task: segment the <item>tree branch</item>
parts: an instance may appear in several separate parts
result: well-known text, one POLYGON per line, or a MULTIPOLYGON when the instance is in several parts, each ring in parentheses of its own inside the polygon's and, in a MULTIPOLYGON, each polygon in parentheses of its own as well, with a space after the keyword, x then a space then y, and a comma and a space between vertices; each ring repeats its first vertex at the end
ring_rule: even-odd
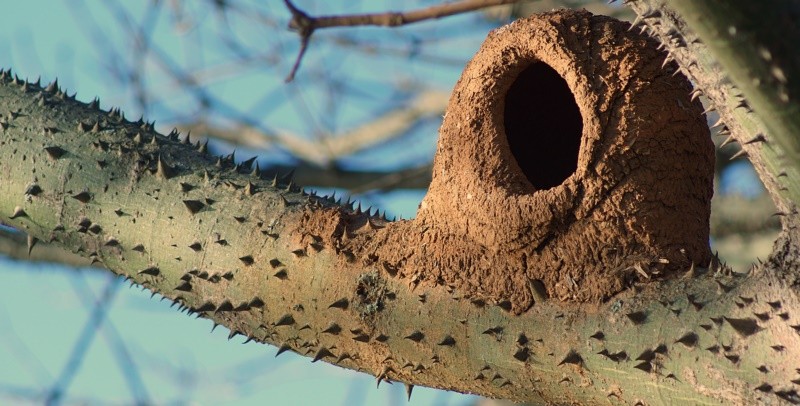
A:
POLYGON ((724 3, 701 1, 685 1, 665 2, 654 0, 626 1, 639 16, 634 24, 657 37, 678 65, 668 64, 690 77, 697 87, 695 96, 703 93, 719 113, 721 119, 713 126, 720 129, 720 135, 731 138, 741 144, 743 153, 749 158, 773 199, 783 219, 784 227, 795 227, 799 220, 795 203, 800 201, 800 131, 796 131, 800 125, 798 81, 785 82, 782 77, 798 77, 800 73, 793 51, 795 42, 800 41, 800 30, 785 19, 796 14, 796 5, 792 2, 764 3, 760 2, 724 3))
POLYGON ((286 150, 297 158, 319 167, 324 167, 342 158, 403 135, 421 120, 431 118, 441 118, 447 105, 448 95, 440 91, 429 90, 420 93, 412 100, 400 107, 391 110, 357 127, 326 138, 323 145, 316 141, 309 141, 296 134, 286 131, 282 131, 272 134, 266 134, 258 128, 245 124, 241 124, 232 128, 224 128, 204 121, 176 124, 179 130, 221 139, 231 143, 265 150, 274 145, 286 150))
POLYGON ((54 85, 46 88, 14 78, 6 71, 0 74, 0 172, 0 220, 43 240, 50 240, 102 262, 109 269, 171 299, 183 309, 229 327, 232 337, 239 334, 320 360, 375 375, 379 381, 392 380, 529 402, 600 404, 611 398, 670 403, 755 403, 796 397, 791 385, 800 351, 800 301, 797 294, 797 270, 768 269, 743 276, 715 266, 710 270, 691 268, 683 278, 637 285, 602 304, 566 304, 547 298, 533 285, 536 307, 518 316, 508 312, 508 304, 469 296, 434 282, 421 284, 415 275, 402 276, 386 262, 369 255, 369 245, 421 253, 425 247, 390 245, 388 239, 425 233, 411 221, 388 223, 362 212, 300 193, 294 184, 251 176, 228 160, 206 156, 178 140, 176 133, 166 137, 154 133, 150 124, 127 122, 116 109, 109 112, 72 100, 54 85))
POLYGON ((296 74, 314 31, 318 29, 338 27, 369 26, 379 26, 394 27, 411 24, 427 20, 436 19, 490 7, 514 3, 522 0, 463 0, 406 12, 394 12, 312 17, 294 5, 291 0, 283 0, 293 16, 289 23, 289 28, 297 31, 300 37, 301 46, 292 68, 285 81, 290 83, 296 74))

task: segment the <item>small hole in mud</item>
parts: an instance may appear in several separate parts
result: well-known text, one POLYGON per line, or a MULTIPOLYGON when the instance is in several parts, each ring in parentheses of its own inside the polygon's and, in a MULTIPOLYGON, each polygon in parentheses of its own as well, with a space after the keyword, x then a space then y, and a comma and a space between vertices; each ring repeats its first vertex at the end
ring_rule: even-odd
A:
POLYGON ((548 189, 559 185, 576 170, 582 132, 582 118, 574 97, 565 80, 552 68, 545 63, 537 62, 528 67, 520 73, 508 91, 505 99, 504 122, 506 135, 511 152, 528 180, 537 190, 548 189))

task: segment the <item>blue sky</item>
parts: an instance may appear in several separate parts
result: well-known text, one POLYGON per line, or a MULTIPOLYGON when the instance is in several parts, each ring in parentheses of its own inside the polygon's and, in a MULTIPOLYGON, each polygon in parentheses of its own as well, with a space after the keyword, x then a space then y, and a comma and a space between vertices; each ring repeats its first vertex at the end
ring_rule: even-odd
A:
MULTIPOLYGON (((77 369, 63 399, 65 404, 131 404, 141 398, 156 404, 249 404, 336 405, 406 404, 403 384, 375 386, 374 378, 320 363, 289 353, 274 358, 275 348, 255 343, 242 344, 241 336, 227 341, 228 331, 223 326, 210 333, 212 323, 179 313, 167 303, 104 272, 0 259, 0 404, 37 404, 62 379, 70 365, 77 369), (87 328, 97 298, 105 293, 112 298, 100 330, 87 328), (78 352, 85 351, 78 364, 69 361, 78 352)), ((399 30, 373 29, 339 31, 337 35, 402 49, 415 34, 434 44, 421 49, 422 59, 389 57, 331 47, 324 33, 317 35, 294 85, 282 84, 297 49, 296 35, 284 29, 288 18, 281 1, 240 3, 274 13, 277 25, 269 29, 238 16, 232 32, 251 49, 275 47, 279 59, 270 69, 253 69, 241 75, 213 81, 204 89, 220 104, 210 119, 224 122, 226 113, 251 117, 265 129, 282 129, 310 138, 322 130, 333 131, 358 125, 381 111, 401 103, 407 95, 396 93, 395 84, 406 81, 420 87, 452 88, 464 62, 477 48, 490 27, 471 15, 399 30), (316 75, 321 72, 353 89, 348 95, 331 101, 316 75), (444 65, 425 62, 425 54, 450 61, 444 65)), ((128 117, 156 119, 159 131, 168 132, 172 123, 198 113, 198 101, 175 85, 155 59, 134 63, 136 56, 124 31, 126 17, 134 27, 148 21, 154 42, 176 67, 214 70, 237 58, 220 46, 214 31, 221 25, 205 2, 197 2, 180 13, 169 6, 186 2, 163 2, 162 12, 154 18, 150 2, 126 2, 127 16, 123 19, 110 2, 69 0, 53 1, 36 0, 6 5, 0 15, 0 65, 32 79, 39 76, 46 82, 58 77, 60 84, 87 101, 99 95, 102 107, 120 106, 128 117), (120 76, 137 71, 145 74, 143 81, 152 96, 146 110, 120 76)), ((437 123, 433 122, 416 129, 401 142, 361 152, 339 163, 345 167, 387 170, 427 162, 434 153, 437 123)), ((363 197, 366 205, 377 205, 391 214, 411 218, 425 191, 402 190, 363 197)), ((473 401, 473 397, 416 387, 411 405, 461 405, 473 401)), ((376 11, 395 8, 401 2, 354 2, 336 10, 322 2, 299 2, 311 12, 376 11)), ((289 157, 281 151, 249 151, 263 161, 289 162, 289 157)))
MULTIPOLYGON (((449 90, 491 26, 471 15, 398 29, 368 28, 331 30, 316 34, 295 84, 282 84, 297 50, 297 36, 284 28, 289 18, 281 1, 237 1, 250 9, 265 11, 263 16, 254 12, 230 16, 230 32, 206 2, 162 2, 161 13, 153 14, 152 1, 125 1, 126 16, 110 5, 123 2, 95 0, 32 0, 6 5, 0 15, 0 66, 32 78, 55 79, 85 102, 99 95, 102 107, 120 106, 130 119, 145 113, 165 133, 175 122, 206 114, 211 122, 224 123, 232 116, 245 116, 265 131, 282 130, 312 139, 321 133, 351 128, 413 97, 413 92, 397 89, 430 88, 449 90), (212 75, 199 87, 216 105, 212 112, 204 111, 195 94, 179 87, 166 71, 171 67, 212 75), (140 63, 124 28, 127 23, 147 30, 166 61, 149 58, 140 63), (237 53, 223 46, 221 32, 228 32, 250 53, 274 48, 275 60, 245 69, 237 53), (139 73, 150 97, 144 105, 127 82, 127 74, 139 73), (350 39, 375 46, 373 51, 340 45, 350 39), (330 96, 330 84, 347 89, 342 95, 330 96), (276 19, 264 25, 263 17, 269 15, 276 19), (188 5, 183 9, 171 8, 176 4, 188 5), (239 69, 225 69, 232 63, 239 69)), ((157 404, 232 404, 351 405, 406 404, 403 384, 375 386, 374 378, 287 353, 275 359, 275 348, 255 343, 242 344, 242 337, 227 341, 228 332, 223 326, 210 333, 212 323, 182 314, 137 288, 130 288, 109 273, 0 259, 0 404, 34 404, 59 381, 76 350, 77 343, 89 342, 66 393, 65 404, 131 404, 142 398, 157 404), (91 304, 105 292, 113 296, 104 324, 90 340, 81 340, 94 308, 91 304)), ((437 121, 424 123, 400 140, 354 154, 337 163, 343 167, 388 170, 428 163, 435 150, 437 121)), ((361 196, 365 205, 376 205, 391 215, 412 218, 425 191, 401 190, 361 196)), ((403 1, 297 2, 312 14, 395 10, 406 2, 403 1)), ((722 191, 754 195, 762 191, 749 165, 737 165, 721 182, 722 191)), ((474 397, 416 387, 411 405, 465 405, 474 397)), ((260 162, 291 162, 291 157, 279 149, 248 151, 239 149, 236 155, 243 159, 257 154, 260 162)), ((217 152, 229 151, 225 145, 217 145, 217 152)), ((420 0, 418 6, 432 3, 420 0)))

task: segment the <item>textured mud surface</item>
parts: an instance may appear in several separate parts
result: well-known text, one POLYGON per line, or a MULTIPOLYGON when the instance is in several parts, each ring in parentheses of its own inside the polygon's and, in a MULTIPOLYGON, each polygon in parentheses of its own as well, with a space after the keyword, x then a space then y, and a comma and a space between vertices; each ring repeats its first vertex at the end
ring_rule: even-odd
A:
POLYGON ((633 281, 666 277, 674 271, 710 262, 708 236, 713 174, 713 147, 699 101, 690 101, 691 84, 680 74, 673 76, 675 64, 665 62, 654 41, 627 29, 629 24, 576 10, 535 16, 493 31, 465 70, 452 95, 440 136, 430 189, 415 220, 391 224, 367 239, 352 235, 354 250, 415 283, 445 284, 466 297, 487 300, 519 313, 529 308, 537 297, 549 296, 567 301, 601 301, 626 288, 633 281))

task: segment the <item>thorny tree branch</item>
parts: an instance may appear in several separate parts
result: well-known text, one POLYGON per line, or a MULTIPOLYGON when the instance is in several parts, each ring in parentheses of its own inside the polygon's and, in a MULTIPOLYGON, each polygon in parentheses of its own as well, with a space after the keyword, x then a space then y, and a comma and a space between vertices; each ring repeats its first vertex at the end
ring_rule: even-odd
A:
POLYGON ((369 25, 376 26, 397 27, 432 19, 436 19, 495 6, 517 3, 522 0, 466 0, 438 5, 407 12, 394 12, 325 16, 313 17, 296 7, 291 0, 283 0, 292 15, 292 19, 289 23, 289 28, 298 32, 301 42, 299 52, 291 70, 285 80, 287 83, 293 80, 308 46, 309 41, 315 30, 323 28, 361 26, 369 25))

